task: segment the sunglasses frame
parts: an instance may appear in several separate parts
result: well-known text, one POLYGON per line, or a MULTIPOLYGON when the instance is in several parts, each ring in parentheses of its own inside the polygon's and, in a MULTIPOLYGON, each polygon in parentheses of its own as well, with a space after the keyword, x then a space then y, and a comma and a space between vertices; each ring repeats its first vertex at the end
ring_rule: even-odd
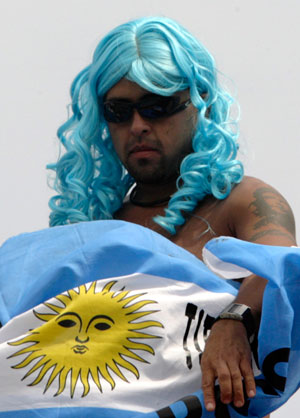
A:
POLYGON ((180 103, 180 96, 162 96, 154 94, 149 94, 144 96, 137 102, 131 102, 130 100, 114 99, 107 100, 103 102, 103 115, 105 120, 110 123, 125 123, 132 119, 134 110, 136 109, 140 116, 146 119, 154 120, 171 116, 187 108, 191 102, 191 98, 180 103), (159 106, 162 106, 162 111, 154 108, 159 106), (119 110, 112 107, 114 106, 119 106, 119 110))

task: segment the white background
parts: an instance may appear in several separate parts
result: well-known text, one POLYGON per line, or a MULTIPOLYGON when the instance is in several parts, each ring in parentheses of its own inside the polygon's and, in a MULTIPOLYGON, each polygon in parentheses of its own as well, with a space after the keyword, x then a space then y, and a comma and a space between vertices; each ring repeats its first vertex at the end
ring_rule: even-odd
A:
MULTIPOLYGON (((66 120, 70 83, 79 71, 88 64, 95 47, 102 36, 115 26, 128 20, 147 15, 163 15, 176 19, 193 33, 215 55, 218 67, 230 80, 230 86, 236 89, 241 108, 241 141, 246 154, 242 157, 246 165, 246 173, 261 178, 278 189, 289 201, 298 220, 300 212, 299 179, 298 169, 300 153, 300 57, 299 40, 300 0, 253 0, 248 2, 240 0, 164 0, 109 0, 0 0, 0 50, 1 55, 0 78, 0 166, 1 214, 0 244, 10 236, 47 227, 49 211, 47 205, 51 192, 47 186, 45 164, 55 161, 58 151, 55 129, 66 120)), ((297 395, 271 417, 297 417, 296 403, 300 396, 297 395)))

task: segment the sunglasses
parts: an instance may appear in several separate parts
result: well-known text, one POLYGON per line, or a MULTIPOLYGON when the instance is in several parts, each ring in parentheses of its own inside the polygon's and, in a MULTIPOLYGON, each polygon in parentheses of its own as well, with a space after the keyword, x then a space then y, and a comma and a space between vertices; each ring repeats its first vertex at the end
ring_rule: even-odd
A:
POLYGON ((190 98, 180 104, 180 97, 176 96, 163 96, 152 94, 150 94, 145 96, 137 102, 133 102, 123 99, 114 99, 108 100, 103 103, 103 115, 106 122, 117 123, 127 122, 133 118, 134 109, 136 109, 140 116, 147 119, 157 119, 171 116, 187 108, 191 102, 190 98))

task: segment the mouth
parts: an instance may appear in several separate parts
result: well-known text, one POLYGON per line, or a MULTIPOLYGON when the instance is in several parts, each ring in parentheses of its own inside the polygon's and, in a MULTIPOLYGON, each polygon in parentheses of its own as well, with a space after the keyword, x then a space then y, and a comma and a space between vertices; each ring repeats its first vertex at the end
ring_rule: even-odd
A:
POLYGON ((156 155, 160 154, 160 151, 156 148, 146 145, 137 145, 135 146, 129 150, 129 156, 132 156, 136 158, 147 158, 152 157, 156 155))
POLYGON ((88 348, 84 345, 76 345, 72 347, 73 350, 75 354, 83 354, 87 352, 88 350, 88 348))

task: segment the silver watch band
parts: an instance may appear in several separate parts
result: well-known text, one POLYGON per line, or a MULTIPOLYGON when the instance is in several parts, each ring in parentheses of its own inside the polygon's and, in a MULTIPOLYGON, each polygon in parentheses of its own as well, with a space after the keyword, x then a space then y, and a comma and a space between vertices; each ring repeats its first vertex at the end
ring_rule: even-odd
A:
POLYGON ((227 307, 227 308, 222 311, 216 319, 215 322, 216 322, 223 319, 230 319, 242 322, 244 325, 246 329, 249 340, 255 332, 255 324, 254 319, 251 312, 251 308, 248 306, 243 304, 233 303, 227 307))

